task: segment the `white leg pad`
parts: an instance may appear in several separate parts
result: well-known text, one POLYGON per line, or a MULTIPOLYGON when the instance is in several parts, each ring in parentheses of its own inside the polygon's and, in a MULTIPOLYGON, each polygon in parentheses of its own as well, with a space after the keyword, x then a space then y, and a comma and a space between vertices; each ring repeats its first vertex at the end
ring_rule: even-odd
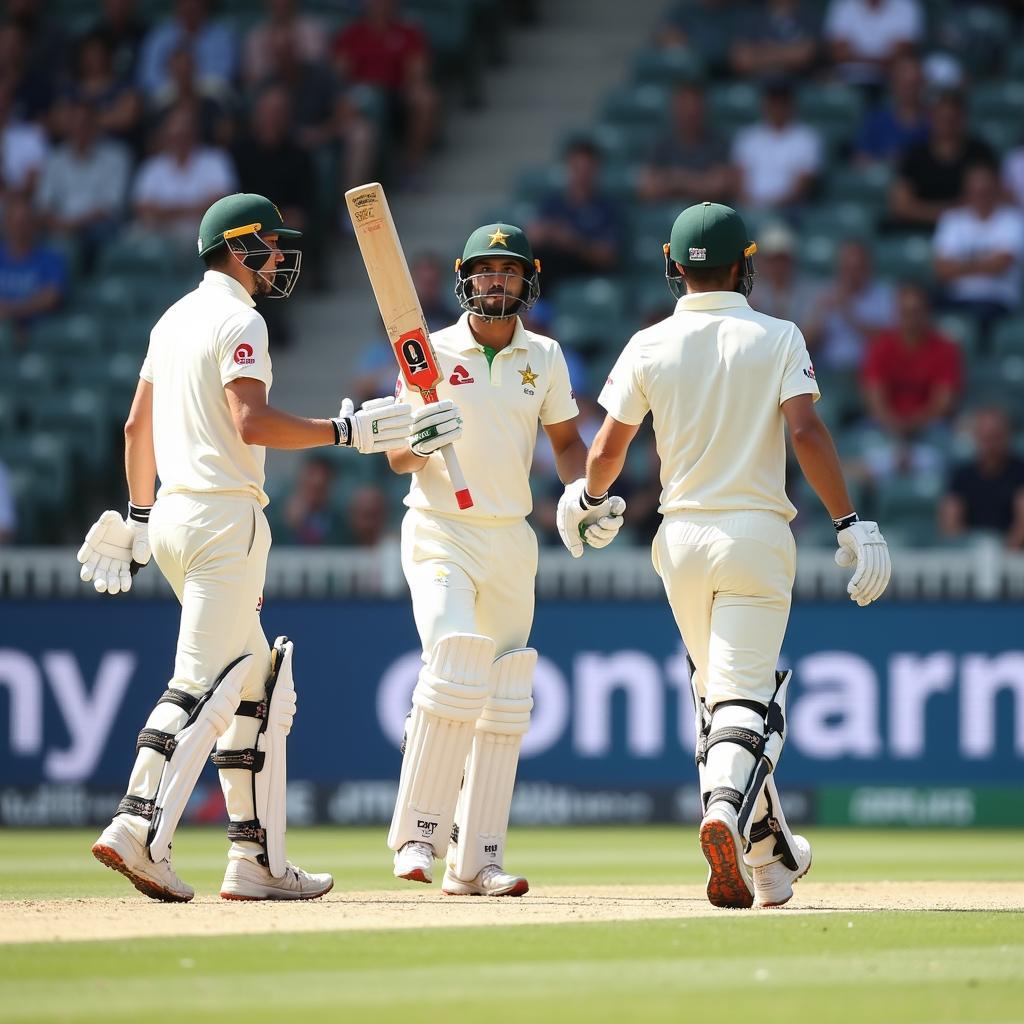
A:
POLYGON ((453 826, 455 807, 475 724, 487 701, 490 671, 494 656, 494 641, 487 637, 473 634, 449 634, 435 644, 428 663, 421 671, 413 696, 413 711, 408 724, 397 801, 388 839, 388 846, 397 852, 408 841, 430 843, 438 857, 442 857, 453 826))
POLYGON ((528 731, 533 704, 532 689, 538 653, 533 649, 526 648, 508 652, 494 661, 491 676, 491 692, 476 725, 459 805, 458 840, 454 847, 454 862, 449 865, 458 879, 473 880, 486 864, 503 865, 507 830, 522 737, 528 731))
POLYGON ((286 740, 291 730, 296 708, 292 663, 294 644, 285 637, 278 637, 273 646, 271 675, 267 682, 267 697, 257 705, 257 717, 239 712, 218 743, 218 750, 212 761, 218 766, 230 820, 229 835, 233 842, 232 856, 248 856, 262 862, 275 878, 285 875, 286 792, 287 784, 286 740))
POLYGON ((174 832, 206 760, 216 740, 228 727, 241 699, 242 688, 249 671, 251 655, 245 654, 230 665, 193 711, 184 727, 174 737, 174 748, 164 767, 154 800, 154 812, 147 844, 153 861, 160 861, 168 858, 174 832))
POLYGON ((764 786, 755 806, 750 834, 750 846, 744 857, 745 862, 750 868, 760 867, 781 860, 793 870, 797 869, 795 853, 797 848, 791 830, 785 817, 773 773, 767 776, 764 786))

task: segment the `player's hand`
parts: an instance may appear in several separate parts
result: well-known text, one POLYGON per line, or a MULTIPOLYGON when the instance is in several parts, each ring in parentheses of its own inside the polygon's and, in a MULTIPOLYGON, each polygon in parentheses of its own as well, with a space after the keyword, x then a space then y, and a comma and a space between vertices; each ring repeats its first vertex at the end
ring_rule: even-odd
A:
POLYGON ((338 419, 334 420, 338 433, 338 444, 353 448, 363 454, 377 453, 404 447, 412 425, 412 411, 410 405, 396 402, 394 396, 366 401, 357 412, 349 397, 343 400, 338 419))
POLYGON ((89 530, 76 558, 82 565, 79 577, 86 582, 92 581, 94 588, 101 593, 117 594, 131 590, 133 574, 150 561, 151 553, 148 537, 148 523, 124 517, 112 510, 106 510, 89 530))
POLYGON ((876 522, 858 521, 837 533, 838 550, 835 554, 836 564, 843 568, 856 567, 847 587, 850 597, 860 606, 866 606, 882 595, 891 577, 891 561, 888 547, 876 522))
POLYGON ((412 417, 412 425, 408 441, 410 449, 418 456, 425 457, 460 438, 463 433, 462 419, 459 410, 451 400, 442 400, 416 409, 412 417))
POLYGON ((585 479, 581 478, 567 485, 558 503, 556 514, 556 522, 560 537, 573 558, 582 557, 584 546, 603 547, 612 541, 622 524, 622 513, 625 508, 625 501, 618 497, 605 496, 600 502, 593 504, 587 501, 585 479))

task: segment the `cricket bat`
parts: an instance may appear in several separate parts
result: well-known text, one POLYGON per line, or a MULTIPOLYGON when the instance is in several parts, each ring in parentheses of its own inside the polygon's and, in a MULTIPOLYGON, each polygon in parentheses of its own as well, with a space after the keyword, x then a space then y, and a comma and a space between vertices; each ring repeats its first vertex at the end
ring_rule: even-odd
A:
MULTIPOLYGON (((426 404, 438 402, 436 387, 442 377, 403 250, 382 186, 378 183, 369 183, 346 191, 345 198, 361 253, 390 343, 406 385, 419 393, 426 404)), ((466 509, 473 506, 472 498, 452 445, 448 444, 441 449, 459 508, 466 509)))

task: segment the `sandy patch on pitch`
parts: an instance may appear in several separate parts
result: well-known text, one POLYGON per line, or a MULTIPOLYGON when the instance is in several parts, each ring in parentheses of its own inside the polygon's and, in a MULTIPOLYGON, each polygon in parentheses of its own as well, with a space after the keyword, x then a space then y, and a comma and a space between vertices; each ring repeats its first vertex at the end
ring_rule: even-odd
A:
MULTIPOLYGON (((539 887, 522 899, 452 898, 431 890, 332 893, 320 901, 305 903, 235 903, 204 895, 189 904, 162 905, 141 897, 39 901, 0 902, 0 943, 110 939, 163 936, 288 933, 351 930, 598 922, 710 917, 739 912, 715 909, 707 903, 702 886, 624 886, 620 887, 539 887)), ((1024 882, 878 882, 851 884, 827 884, 808 881, 799 884, 792 902, 784 909, 756 913, 795 913, 858 912, 877 910, 928 911, 972 910, 1003 911, 1024 909, 1024 882)))

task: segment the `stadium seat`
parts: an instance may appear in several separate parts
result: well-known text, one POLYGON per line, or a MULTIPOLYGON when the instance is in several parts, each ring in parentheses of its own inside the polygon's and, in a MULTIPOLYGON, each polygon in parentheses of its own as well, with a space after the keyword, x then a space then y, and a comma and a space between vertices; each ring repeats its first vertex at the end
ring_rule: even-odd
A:
POLYGON ((884 237, 877 240, 874 249, 876 271, 880 277, 893 281, 901 281, 910 280, 925 284, 931 281, 933 273, 933 251, 931 239, 926 236, 912 234, 884 237))
POLYGON ((1024 82, 1010 80, 975 84, 969 91, 969 107, 972 120, 983 120, 991 118, 1014 120, 1019 124, 1024 111, 1024 82))
POLYGON ((995 324, 992 335, 992 348, 995 356, 1024 355, 1024 316, 1015 316, 1002 319, 995 324))
POLYGON ((723 137, 731 136, 736 129, 754 121, 759 117, 761 105, 760 94, 757 87, 747 82, 733 82, 712 87, 708 99, 708 123, 713 126, 716 132, 723 137))
POLYGON ((810 275, 823 278, 831 275, 834 271, 838 240, 834 234, 829 234, 806 235, 798 249, 798 256, 801 268, 810 275))
POLYGON ((837 83, 827 84, 813 83, 802 88, 797 98, 797 118, 815 128, 824 138, 828 146, 834 150, 852 142, 859 128, 863 115, 863 101, 861 95, 851 87, 837 83))
POLYGON ((884 530, 901 530, 911 546, 926 547, 935 541, 937 510, 942 491, 942 480, 937 474, 919 474, 905 478, 897 477, 878 486, 876 501, 876 515, 884 530))
POLYGON ((966 358, 970 359, 976 355, 978 351, 980 333, 976 319, 968 313, 946 312, 935 315, 935 325, 939 331, 957 343, 966 358))
POLYGON ((848 200, 834 202, 808 208, 801 218, 801 232, 808 235, 831 235, 839 239, 853 238, 869 239, 874 235, 876 226, 876 209, 872 203, 848 200))
POLYGON ((680 83, 698 81, 704 77, 705 65, 703 58, 693 50, 679 47, 674 48, 646 50, 639 54, 634 63, 634 78, 637 83, 674 86, 680 83))
POLYGON ((648 83, 644 84, 620 87, 612 91, 605 101, 602 117, 604 121, 614 123, 644 123, 652 125, 662 125, 666 120, 669 107, 669 92, 665 87, 648 83))
POLYGON ((878 210, 884 209, 888 201, 888 194, 891 178, 891 170, 885 165, 877 164, 864 167, 850 166, 838 166, 829 168, 826 181, 826 196, 839 201, 854 201, 872 205, 878 210))
POLYGON ((43 318, 33 325, 31 331, 31 347, 36 351, 52 353, 56 355, 87 355, 98 358, 103 346, 103 333, 101 322, 87 311, 43 318))

